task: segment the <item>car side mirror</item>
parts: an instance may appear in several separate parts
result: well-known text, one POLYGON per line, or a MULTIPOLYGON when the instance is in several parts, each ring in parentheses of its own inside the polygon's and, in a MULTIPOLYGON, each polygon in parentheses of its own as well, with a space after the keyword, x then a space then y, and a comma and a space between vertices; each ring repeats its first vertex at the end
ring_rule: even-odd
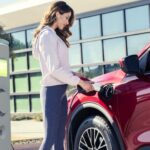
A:
POLYGON ((139 59, 137 55, 131 55, 129 56, 128 56, 122 59, 119 63, 121 68, 125 73, 129 74, 133 74, 137 75, 140 74, 139 61, 139 59))

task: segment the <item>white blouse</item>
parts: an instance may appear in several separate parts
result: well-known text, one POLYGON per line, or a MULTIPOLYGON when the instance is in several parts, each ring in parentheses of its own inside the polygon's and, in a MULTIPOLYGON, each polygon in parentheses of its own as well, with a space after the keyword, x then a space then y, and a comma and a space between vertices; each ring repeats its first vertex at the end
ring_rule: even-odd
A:
POLYGON ((71 71, 69 64, 68 48, 67 47, 61 38, 59 38, 54 30, 48 26, 45 26, 41 31, 39 34, 39 36, 34 40, 33 47, 33 56, 39 60, 41 72, 42 72, 42 76, 41 85, 44 86, 50 86, 63 84, 76 85, 79 83, 80 78, 76 76, 75 77, 71 71))

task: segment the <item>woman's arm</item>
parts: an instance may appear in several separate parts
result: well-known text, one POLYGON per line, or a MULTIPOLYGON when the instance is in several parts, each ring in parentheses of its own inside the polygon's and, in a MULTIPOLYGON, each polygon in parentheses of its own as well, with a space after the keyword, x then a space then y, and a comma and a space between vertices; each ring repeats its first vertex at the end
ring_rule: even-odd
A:
POLYGON ((46 31, 42 33, 39 39, 40 45, 40 50, 43 55, 43 58, 45 62, 46 67, 48 70, 48 72, 46 76, 50 76, 49 75, 64 83, 71 85, 77 85, 79 82, 80 78, 72 74, 72 72, 70 70, 64 69, 63 65, 62 67, 58 56, 58 43, 56 35, 51 31, 46 30, 46 31))

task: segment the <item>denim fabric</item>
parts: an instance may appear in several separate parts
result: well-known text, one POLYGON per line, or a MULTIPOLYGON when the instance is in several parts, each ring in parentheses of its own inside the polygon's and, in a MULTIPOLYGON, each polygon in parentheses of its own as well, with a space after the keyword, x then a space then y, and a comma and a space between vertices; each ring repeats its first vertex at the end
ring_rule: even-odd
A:
POLYGON ((43 110, 43 114, 44 132, 45 132, 43 141, 41 145, 39 150, 64 150, 63 142, 64 143, 65 126, 67 115, 67 100, 66 93, 67 85, 55 85, 57 86, 42 87, 40 96, 41 96, 43 110))

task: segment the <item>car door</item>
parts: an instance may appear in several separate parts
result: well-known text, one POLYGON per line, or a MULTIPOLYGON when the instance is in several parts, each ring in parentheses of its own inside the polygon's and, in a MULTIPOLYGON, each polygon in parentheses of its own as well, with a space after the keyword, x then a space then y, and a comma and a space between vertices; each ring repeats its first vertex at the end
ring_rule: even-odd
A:
POLYGON ((141 72, 143 72, 144 73, 139 76, 133 75, 127 75, 123 81, 122 85, 117 89, 119 92, 117 100, 118 112, 118 113, 120 124, 122 128, 125 139, 129 146, 128 149, 134 150, 135 149, 146 145, 150 145, 150 65, 150 50, 146 50, 148 51, 140 58, 140 66, 141 72))

